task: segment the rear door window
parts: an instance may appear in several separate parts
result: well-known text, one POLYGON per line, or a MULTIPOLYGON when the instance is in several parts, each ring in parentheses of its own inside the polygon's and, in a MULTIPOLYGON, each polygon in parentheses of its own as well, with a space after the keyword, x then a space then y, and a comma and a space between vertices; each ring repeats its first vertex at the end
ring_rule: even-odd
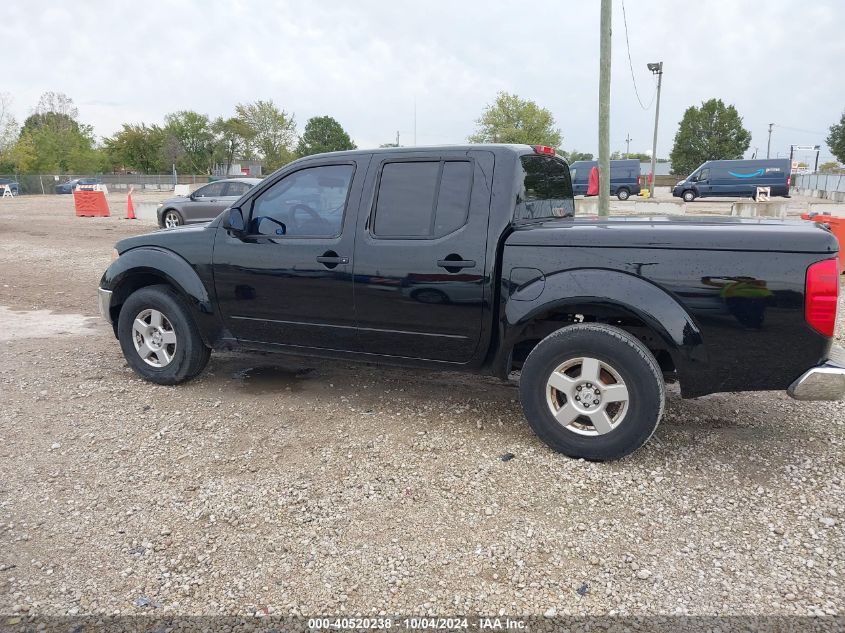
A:
POLYGON ((252 187, 248 183, 240 182, 227 182, 227 187, 225 195, 229 197, 238 197, 242 195, 248 191, 252 187))
POLYGON ((377 195, 372 232, 374 236, 384 238, 431 239, 444 236, 457 230, 466 224, 472 185, 472 163, 468 161, 409 161, 403 162, 387 163, 383 166, 377 195))

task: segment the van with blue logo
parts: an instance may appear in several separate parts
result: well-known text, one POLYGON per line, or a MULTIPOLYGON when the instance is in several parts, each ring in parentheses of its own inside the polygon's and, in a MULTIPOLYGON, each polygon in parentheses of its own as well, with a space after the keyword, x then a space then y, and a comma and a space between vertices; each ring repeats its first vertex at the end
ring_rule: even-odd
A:
MULTIPOLYGON (((640 191, 639 177, 640 173, 640 161, 635 159, 610 160, 610 195, 616 195, 619 200, 626 200, 632 195, 638 195, 640 191)), ((574 161, 570 166, 570 172, 574 195, 586 195, 588 187, 589 174, 593 167, 598 165, 597 161, 574 161)))
POLYGON ((691 202, 700 197, 750 197, 756 199, 757 187, 769 187, 771 196, 789 197, 791 162, 787 159, 763 159, 761 160, 717 160, 705 162, 685 179, 677 183, 673 189, 673 197, 682 197, 685 202, 691 202))

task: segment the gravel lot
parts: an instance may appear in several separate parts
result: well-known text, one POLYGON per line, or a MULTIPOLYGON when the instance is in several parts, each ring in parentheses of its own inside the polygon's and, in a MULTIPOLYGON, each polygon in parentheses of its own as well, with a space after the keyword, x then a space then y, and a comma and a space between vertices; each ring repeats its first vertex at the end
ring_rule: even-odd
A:
MULTIPOLYGON (((32 197, 0 201, 0 583, 0 612, 10 618, 70 614, 291 614, 350 613, 562 615, 567 614, 843 614, 845 610, 845 459, 845 403, 796 403, 781 393, 722 394, 684 402, 672 390, 663 422, 650 443, 622 462, 595 465, 555 454, 538 441, 523 422, 515 387, 490 378, 268 356, 217 354, 199 380, 177 388, 145 384, 130 371, 109 328, 96 317, 95 288, 117 239, 149 228, 120 218, 74 219, 70 197, 32 197)), ((125 197, 112 195, 112 208, 122 214, 125 197)))

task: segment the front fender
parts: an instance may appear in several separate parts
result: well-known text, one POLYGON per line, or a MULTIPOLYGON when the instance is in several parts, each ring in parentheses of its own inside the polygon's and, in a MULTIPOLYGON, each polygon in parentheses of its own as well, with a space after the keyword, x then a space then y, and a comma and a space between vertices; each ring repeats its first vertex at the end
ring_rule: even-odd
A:
POLYGON ((220 322, 215 312, 211 295, 196 270, 184 259, 172 251, 156 246, 143 246, 126 251, 110 265, 101 278, 100 287, 112 291, 111 302, 109 307, 113 323, 116 323, 117 310, 131 293, 141 287, 158 283, 166 283, 178 291, 187 302, 195 316, 196 321, 202 335, 207 344, 212 344, 220 331, 220 322))
POLYGON ((626 313, 642 321, 662 340, 673 360, 676 369, 682 377, 700 363, 706 363, 706 356, 700 329, 686 309, 669 293, 643 278, 623 272, 603 269, 580 269, 560 272, 536 279, 516 289, 505 302, 502 321, 503 337, 508 350, 527 337, 526 332, 534 322, 549 314, 563 310, 570 306, 593 306, 609 308, 616 312, 626 313))

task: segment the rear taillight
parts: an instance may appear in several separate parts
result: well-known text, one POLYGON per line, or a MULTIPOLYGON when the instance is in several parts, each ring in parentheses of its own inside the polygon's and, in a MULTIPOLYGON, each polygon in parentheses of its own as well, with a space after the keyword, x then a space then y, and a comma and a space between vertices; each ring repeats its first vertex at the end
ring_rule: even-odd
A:
POLYGON ((553 147, 540 145, 533 146, 534 152, 538 154, 551 155, 555 155, 555 150, 553 147))
POLYGON ((788 175, 787 178, 787 187, 790 188, 791 186, 791 175, 788 175))
POLYGON ((833 336, 837 310, 839 283, 839 268, 837 259, 828 259, 813 264, 807 270, 805 300, 805 319, 810 326, 823 335, 829 337, 833 336))

